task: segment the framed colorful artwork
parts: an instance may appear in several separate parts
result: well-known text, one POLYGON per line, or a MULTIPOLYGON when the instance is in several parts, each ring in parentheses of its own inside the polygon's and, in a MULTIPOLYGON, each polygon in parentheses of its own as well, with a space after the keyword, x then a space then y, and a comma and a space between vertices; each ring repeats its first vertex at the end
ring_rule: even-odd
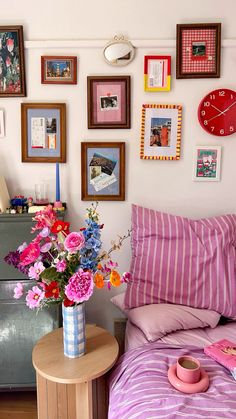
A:
POLYGON ((3 138, 5 135, 4 120, 4 114, 3 110, 0 110, 0 138, 3 138))
POLYGON ((41 84, 77 84, 77 56, 41 56, 41 84))
POLYGON ((140 157, 142 159, 178 160, 180 159, 181 128, 182 116, 182 106, 180 105, 143 104, 142 109, 141 134, 140 157))
POLYGON ((130 128, 130 76, 89 76, 87 79, 88 94, 87 98, 88 114, 88 128, 93 129, 106 128, 110 129, 111 128, 121 129, 130 128))
POLYGON ((157 56, 152 55, 144 57, 144 90, 149 92, 166 91, 170 91, 171 75, 171 56, 157 56))
POLYGON ((82 200, 97 201, 121 201, 125 200, 125 142, 81 142, 81 174, 82 180, 81 184, 82 200))
POLYGON ((63 103, 21 103, 21 123, 22 145, 22 162, 66 162, 66 105, 63 103))
POLYGON ((221 23, 199 23, 197 24, 177 24, 177 40, 176 77, 177 79, 184 78, 215 78, 220 77, 220 65, 221 43, 221 23))
POLYGON ((0 97, 11 97, 26 96, 25 68, 24 61, 24 53, 23 30, 23 26, 0 26, 0 97))
POLYGON ((221 146, 197 146, 195 150, 194 159, 194 167, 193 180, 198 181, 220 181, 221 153, 221 146))

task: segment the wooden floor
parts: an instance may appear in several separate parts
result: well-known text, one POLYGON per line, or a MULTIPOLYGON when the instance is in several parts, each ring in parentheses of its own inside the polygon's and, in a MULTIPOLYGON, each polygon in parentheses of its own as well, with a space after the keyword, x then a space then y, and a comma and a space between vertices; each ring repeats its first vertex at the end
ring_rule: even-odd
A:
POLYGON ((25 392, 19 391, 21 392, 0 392, 0 419, 37 419, 37 403, 36 392, 31 391, 25 392))

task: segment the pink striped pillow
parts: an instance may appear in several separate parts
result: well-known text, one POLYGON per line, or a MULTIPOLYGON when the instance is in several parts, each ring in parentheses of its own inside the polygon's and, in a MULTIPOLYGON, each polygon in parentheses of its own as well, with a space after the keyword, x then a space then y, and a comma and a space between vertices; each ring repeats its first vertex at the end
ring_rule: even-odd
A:
POLYGON ((236 215, 226 215, 196 220, 168 214, 133 205, 132 210, 132 256, 131 267, 132 281, 128 284, 125 299, 125 308, 133 308, 148 304, 167 302, 214 310, 229 318, 236 318, 236 215))

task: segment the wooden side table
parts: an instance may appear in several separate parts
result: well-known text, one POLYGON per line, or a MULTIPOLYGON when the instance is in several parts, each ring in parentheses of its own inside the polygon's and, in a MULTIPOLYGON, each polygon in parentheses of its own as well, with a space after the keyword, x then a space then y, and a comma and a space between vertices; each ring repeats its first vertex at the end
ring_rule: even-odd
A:
POLYGON ((112 335, 102 328, 90 325, 86 326, 86 354, 81 357, 73 359, 65 357, 63 351, 63 329, 59 328, 41 338, 35 346, 33 350, 32 358, 37 378, 37 393, 38 419, 87 419, 98 418, 96 409, 93 410, 92 380, 98 379, 104 375, 114 364, 117 359, 119 350, 117 341, 112 335))

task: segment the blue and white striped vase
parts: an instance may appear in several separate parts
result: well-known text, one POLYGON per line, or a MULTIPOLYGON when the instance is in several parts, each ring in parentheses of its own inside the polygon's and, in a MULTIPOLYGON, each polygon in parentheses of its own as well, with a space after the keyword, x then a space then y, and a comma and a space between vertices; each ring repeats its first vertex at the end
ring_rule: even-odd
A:
POLYGON ((63 328, 64 355, 70 358, 76 358, 81 356, 85 354, 86 339, 85 332, 85 302, 73 307, 66 307, 62 303, 63 328))

